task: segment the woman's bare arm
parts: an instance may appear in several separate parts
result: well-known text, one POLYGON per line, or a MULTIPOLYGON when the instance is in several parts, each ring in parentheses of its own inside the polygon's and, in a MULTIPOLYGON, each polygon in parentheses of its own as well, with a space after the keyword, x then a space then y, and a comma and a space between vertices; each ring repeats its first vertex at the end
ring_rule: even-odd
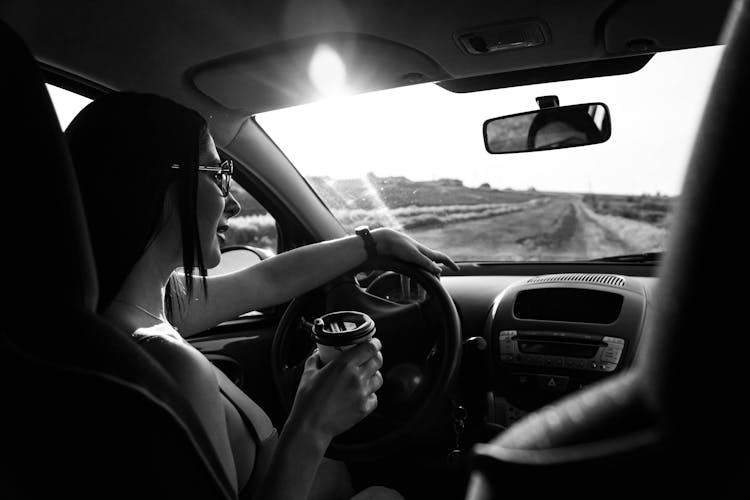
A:
MULTIPOLYGON (((195 286, 195 295, 181 315, 176 315, 175 322, 182 334, 188 336, 193 333, 205 330, 243 313, 283 303, 323 284, 364 262, 367 255, 362 239, 356 235, 305 246, 272 257, 244 270, 229 274, 208 278, 208 297, 204 297, 201 286, 195 286)), ((439 272, 440 268, 434 262, 439 262, 455 268, 453 261, 444 254, 429 249, 403 234, 387 229, 380 229, 372 232, 380 253, 393 256, 420 266, 432 272, 439 272)))

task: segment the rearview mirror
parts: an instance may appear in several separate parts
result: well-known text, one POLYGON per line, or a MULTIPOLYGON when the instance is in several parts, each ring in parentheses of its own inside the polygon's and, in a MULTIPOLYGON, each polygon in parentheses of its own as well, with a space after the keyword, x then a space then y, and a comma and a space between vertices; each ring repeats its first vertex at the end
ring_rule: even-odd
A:
POLYGON ((556 149, 596 144, 607 141, 611 136, 610 117, 607 106, 601 102, 559 107, 553 107, 496 118, 485 121, 483 127, 485 147, 488 152, 494 154, 523 152, 556 149))

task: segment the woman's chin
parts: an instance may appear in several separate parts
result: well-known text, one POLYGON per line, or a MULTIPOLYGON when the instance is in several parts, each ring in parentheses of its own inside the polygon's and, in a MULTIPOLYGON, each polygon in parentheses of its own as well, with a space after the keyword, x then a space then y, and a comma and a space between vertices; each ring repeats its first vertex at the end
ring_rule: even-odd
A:
POLYGON ((218 266, 221 260, 221 249, 220 244, 224 242, 217 237, 209 251, 204 254, 204 263, 207 269, 212 269, 218 266))
POLYGON ((215 268, 219 266, 220 261, 220 257, 218 257, 214 258, 212 253, 212 257, 206 260, 205 264, 207 270, 210 270, 215 268))

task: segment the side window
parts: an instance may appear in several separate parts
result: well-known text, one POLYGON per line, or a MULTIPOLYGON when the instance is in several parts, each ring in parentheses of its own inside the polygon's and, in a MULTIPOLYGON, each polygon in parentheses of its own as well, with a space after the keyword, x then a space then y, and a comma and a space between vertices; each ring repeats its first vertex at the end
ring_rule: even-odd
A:
POLYGON ((232 195, 236 198, 241 208, 239 214, 231 218, 228 222, 230 227, 226 234, 225 247, 240 245, 252 246, 263 251, 268 257, 277 254, 277 238, 276 221, 260 203, 241 186, 233 181, 230 189, 232 195))
POLYGON ((49 94, 59 120, 62 130, 64 130, 73 119, 87 104, 91 102, 91 99, 85 97, 53 85, 47 84, 46 87, 49 94))

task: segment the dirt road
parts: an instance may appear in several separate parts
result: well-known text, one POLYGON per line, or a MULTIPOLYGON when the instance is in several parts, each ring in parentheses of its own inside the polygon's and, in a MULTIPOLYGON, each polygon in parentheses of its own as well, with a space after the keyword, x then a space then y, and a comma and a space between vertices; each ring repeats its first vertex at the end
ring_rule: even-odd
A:
POLYGON ((614 255, 654 250, 665 238, 666 230, 642 222, 611 216, 604 216, 591 212, 578 195, 552 197, 546 204, 523 211, 455 224, 449 224, 436 228, 408 231, 412 236, 431 247, 442 250, 458 260, 583 260, 614 255))

